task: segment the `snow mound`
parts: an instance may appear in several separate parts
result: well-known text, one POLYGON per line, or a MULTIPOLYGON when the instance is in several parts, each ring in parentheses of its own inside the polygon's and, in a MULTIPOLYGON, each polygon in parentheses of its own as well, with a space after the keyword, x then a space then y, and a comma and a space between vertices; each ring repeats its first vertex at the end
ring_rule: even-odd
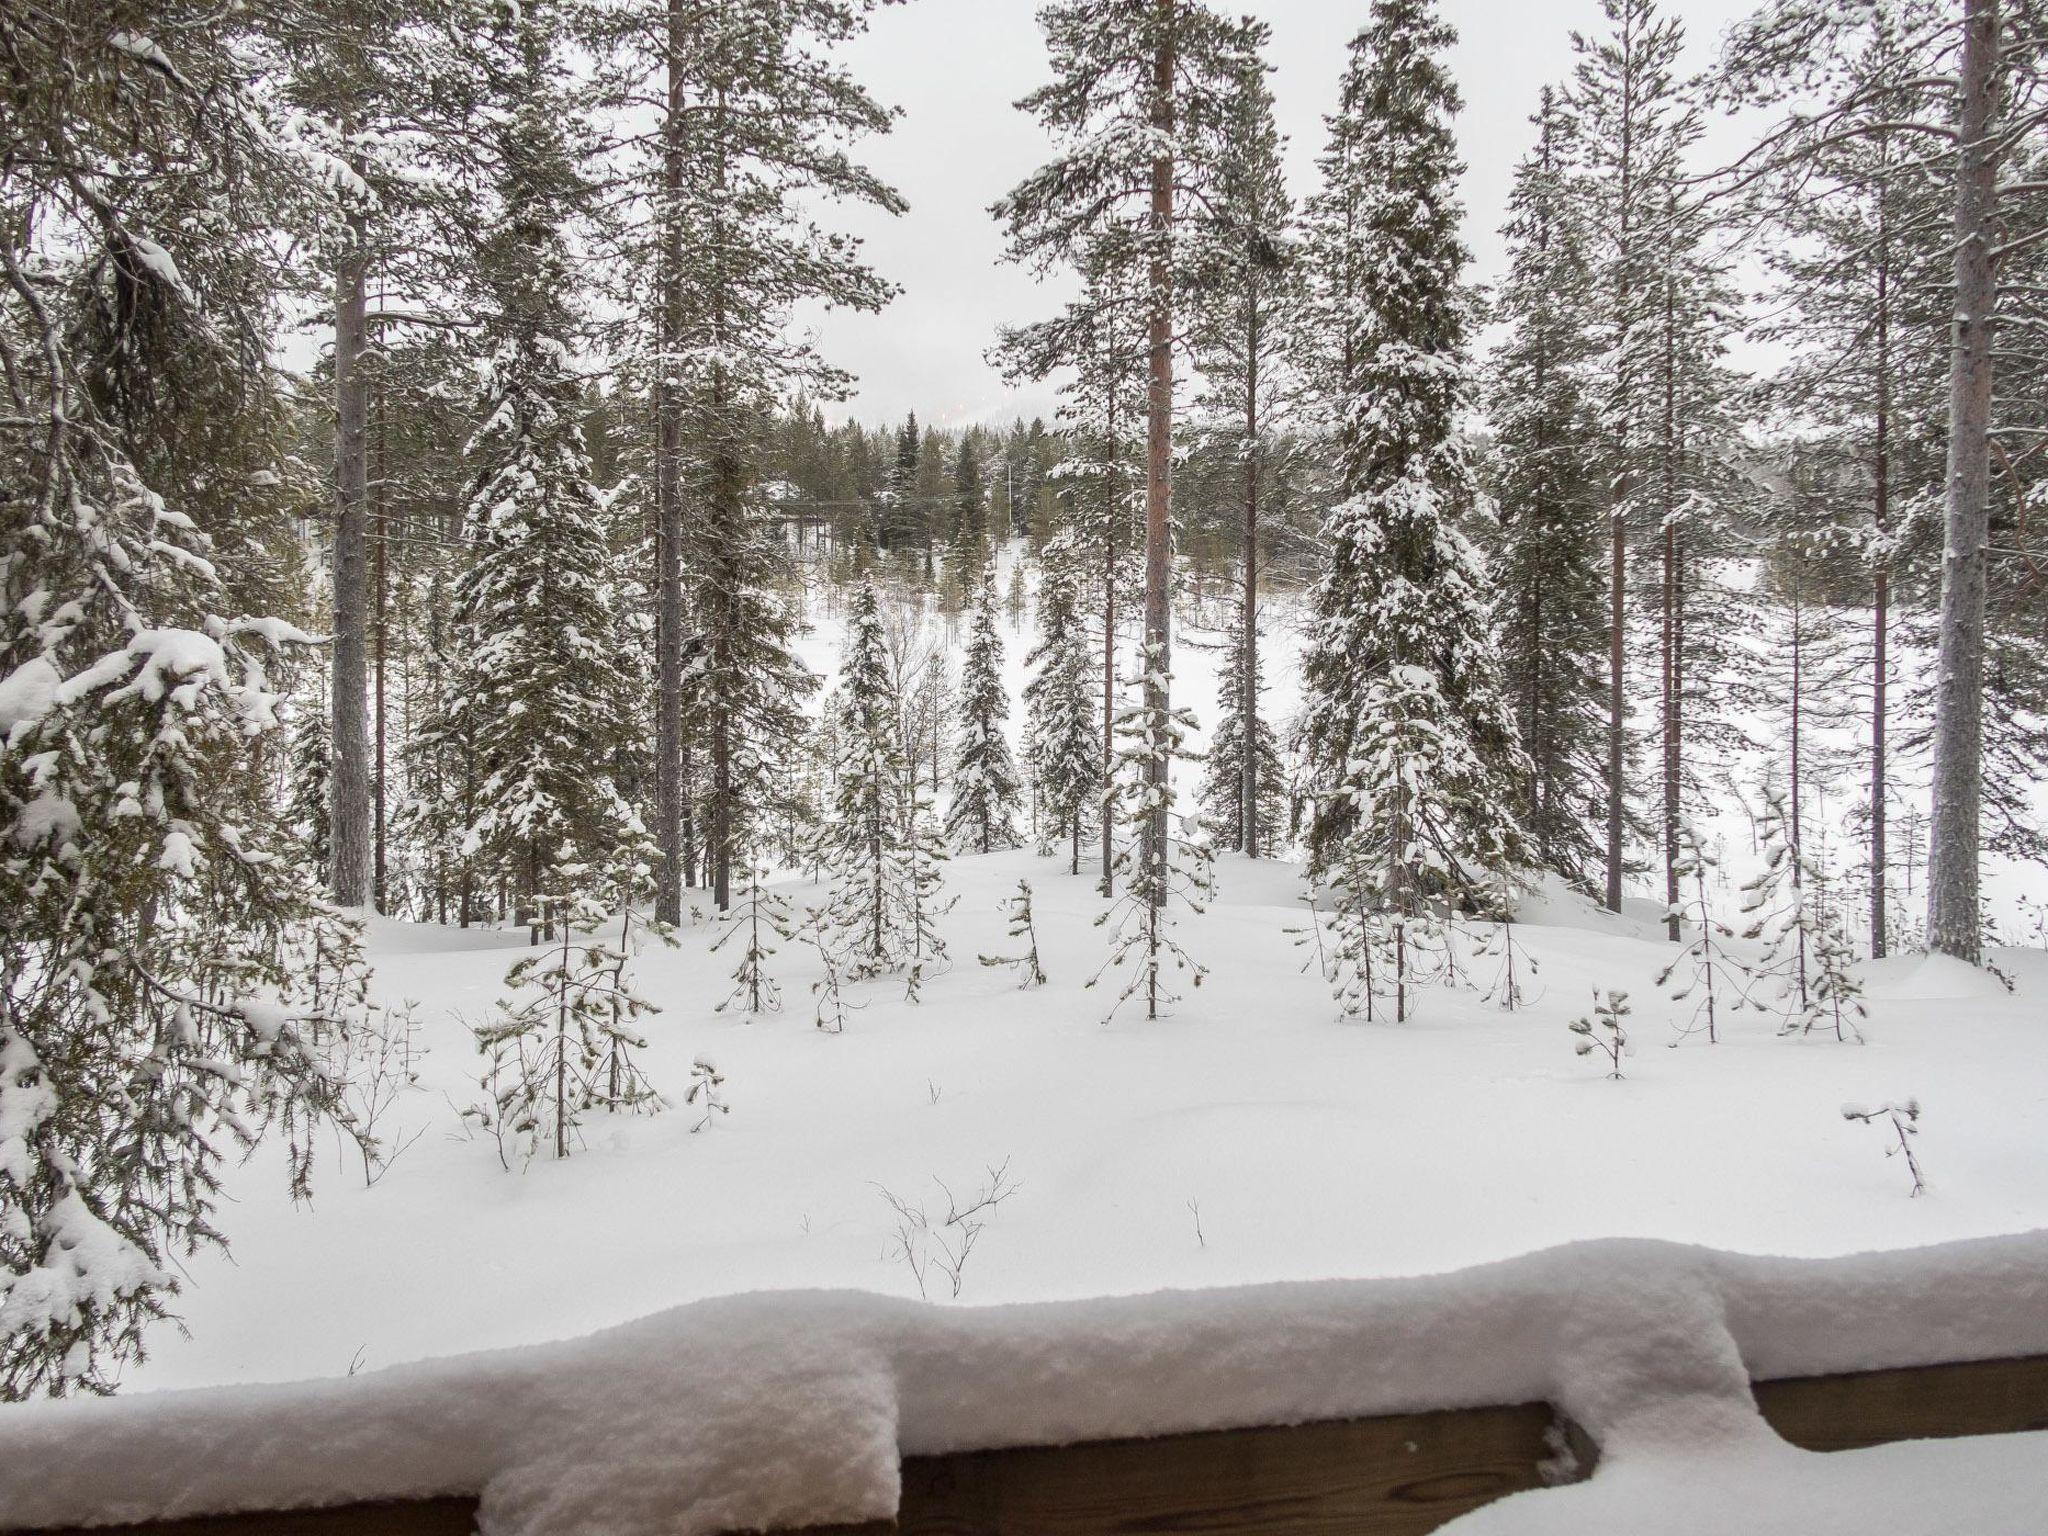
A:
MULTIPOLYGON (((901 1456, 1538 1400, 1552 1401, 1601 1443, 1603 1498, 1682 1456, 1729 1468, 1781 1455, 1750 1398, 1749 1380, 2048 1352, 2048 1231, 1821 1261, 1750 1257, 1639 1239, 1579 1243, 1436 1277, 1281 1284, 991 1308, 945 1308, 845 1291, 763 1293, 696 1303, 571 1342, 453 1357, 337 1381, 16 1405, 0 1413, 0 1527, 108 1523, 224 1511, 477 1492, 490 1536, 676 1536, 888 1518, 896 1510, 901 1456)), ((1495 1522, 1474 1531, 1596 1528, 1495 1522)))
POLYGON ((1529 925, 1573 929, 1638 939, 1662 939, 1664 932, 1665 910, 1661 903, 1645 897, 1624 896, 1620 913, 1612 912, 1571 887, 1557 875, 1548 871, 1534 873, 1516 906, 1515 920, 1529 925))
MULTIPOLYGON (((1861 968, 1866 996, 1875 1002, 2001 1000, 2008 995, 2004 983, 1992 972, 1951 956, 1923 952, 1899 955, 1864 963, 1861 968)), ((2003 957, 1993 956, 1999 962, 2004 969, 2003 957)))

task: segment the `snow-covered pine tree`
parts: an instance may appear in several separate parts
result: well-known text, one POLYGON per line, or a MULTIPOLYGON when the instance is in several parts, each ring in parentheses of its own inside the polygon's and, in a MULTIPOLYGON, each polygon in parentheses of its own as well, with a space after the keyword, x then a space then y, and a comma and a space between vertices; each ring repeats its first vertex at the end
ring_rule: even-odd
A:
POLYGON ((288 824, 302 841, 310 868, 323 871, 331 868, 331 715, 323 697, 301 700, 293 714, 290 730, 289 777, 284 812, 288 824))
POLYGON ((1601 0, 1607 31, 1597 39, 1573 34, 1578 60, 1564 103, 1576 127, 1575 185, 1592 273, 1595 407, 1600 425, 1602 474, 1607 484, 1609 535, 1607 658, 1605 898, 1610 909, 1619 910, 1629 813, 1628 636, 1628 556, 1634 510, 1657 474, 1650 457, 1663 357, 1659 326, 1665 294, 1661 246, 1666 234, 1667 192, 1681 173, 1678 156, 1697 128, 1697 108, 1683 100, 1675 72, 1684 41, 1679 22, 1658 16, 1655 0, 1601 0))
MULTIPOLYGON (((1172 530, 1171 468, 1175 397, 1174 346, 1186 318, 1187 298, 1214 252, 1200 236, 1205 219, 1213 219, 1219 167, 1238 126, 1234 108, 1244 82, 1262 70, 1263 23, 1221 17, 1202 0, 1056 0, 1040 11, 1055 79, 1019 103, 1052 133, 1060 151, 998 202, 994 211, 1008 228, 1010 257, 1041 272, 1059 264, 1078 267, 1093 256, 1106 226, 1124 231, 1141 268, 1147 367, 1145 517, 1144 687, 1165 688, 1170 674, 1172 530)), ((1170 758, 1161 754, 1149 765, 1153 824, 1138 854, 1152 865, 1147 882, 1157 891, 1168 885, 1170 758)), ((1172 711, 1164 693, 1146 700, 1147 712, 1163 721, 1172 711)), ((1167 739, 1155 731, 1148 739, 1164 755, 1167 739)))
POLYGON ((541 894, 538 924, 554 936, 545 947, 521 955, 506 972, 507 994, 491 1018, 473 1029, 477 1045, 488 1061, 481 1083, 491 1101, 468 1112, 492 1131, 507 1167, 514 1151, 525 1161, 546 1147, 556 1159, 569 1157, 581 1120, 593 1110, 659 1110, 662 1102, 631 1061, 630 1051, 647 1046, 634 1021, 659 1009, 633 989, 628 976, 632 942, 624 928, 616 945, 601 930, 608 918, 603 903, 585 892, 603 887, 601 872, 565 864, 553 870, 565 879, 565 891, 541 894))
POLYGON ((1209 827, 1222 844, 1252 857, 1273 851, 1280 834, 1284 790, 1272 728, 1261 712, 1260 591, 1263 511, 1262 494, 1287 451, 1277 425, 1294 377, 1289 367, 1301 275, 1289 234, 1294 215, 1280 158, 1284 142, 1274 125, 1272 95, 1261 75, 1238 82, 1232 109, 1236 120, 1219 169, 1214 277, 1194 299, 1193 341, 1203 388, 1197 403, 1205 446, 1235 468, 1240 495, 1239 602, 1201 794, 1209 827))
MULTIPOLYGON (((274 320, 264 286, 209 277, 270 270, 279 242, 311 235, 309 199, 331 189, 339 169, 250 86, 246 12, 169 0, 132 14, 68 6, 0 17, 8 51, 6 217, 0 234, 0 592, 0 1066, 0 1398, 108 1392, 179 1290, 178 1266, 195 1251, 226 1244, 215 1214, 223 1162, 280 1129, 291 1191, 306 1193, 316 1122, 349 1114, 316 1035, 353 1026, 364 979, 353 926, 329 908, 275 806, 270 769, 285 749, 275 686, 311 638, 287 623, 240 615, 257 561, 227 528, 217 545, 201 518, 245 493, 255 506, 293 478, 285 458, 261 462, 281 380, 259 364, 274 320), (211 429, 196 416, 132 437, 133 413, 92 386, 111 362, 136 381, 205 375, 234 391, 252 429, 203 487, 151 481, 137 465, 189 462, 211 429)), ((175 414, 192 402, 172 392, 154 403, 175 414)))
POLYGON ((781 1011, 781 988, 766 967, 781 943, 786 943, 795 933, 795 920, 787 898, 766 884, 767 871, 755 860, 748 860, 737 901, 720 916, 726 930, 710 947, 714 953, 736 941, 740 944, 739 961, 733 973, 734 989, 714 1010, 721 1012, 738 1003, 751 1014, 781 1011))
POLYGON ((1755 334, 1788 354, 1769 383, 1769 402, 1805 455, 1823 460, 1845 530, 1856 528, 1870 603, 1862 704, 1867 711, 1868 791, 1859 819, 1869 850, 1869 923, 1873 956, 1883 956, 1894 921, 1889 830, 1896 796, 1893 628, 1913 574, 1900 534, 1916 488, 1940 482, 1951 305, 1937 295, 1948 279, 1953 206, 1925 174, 1922 133, 1901 112, 1933 77, 1934 12, 1887 6, 1823 16, 1821 8, 1796 4, 1759 12, 1729 35, 1720 82, 1724 94, 1748 108, 1797 109, 1769 149, 1737 163, 1741 182, 1758 184, 1775 234, 1764 253, 1776 292, 1755 334), (1808 115, 1817 52, 1834 66, 1818 78, 1854 83, 1835 111, 1808 115))
POLYGON ((520 893, 519 915, 540 937, 541 895, 572 896, 557 869, 601 870, 610 866, 637 824, 611 773, 637 729, 637 705, 611 652, 619 604, 603 501, 590 476, 582 424, 583 384, 572 356, 581 323, 572 305, 578 282, 566 232, 587 191, 571 153, 566 71, 545 10, 529 5, 503 26, 494 60, 497 87, 507 103, 498 127, 496 216, 480 257, 492 301, 477 413, 481 423, 468 449, 474 475, 463 518, 471 559, 454 584, 451 652, 440 709, 447 731, 473 744, 480 784, 464 840, 520 893))
POLYGON ((1072 572, 1073 548, 1061 536, 1045 546, 1037 607, 1038 639, 1026 660, 1034 673, 1023 689, 1026 706, 1025 756, 1043 818, 1069 837, 1071 874, 1078 874, 1081 840, 1091 811, 1099 805, 1103 783, 1094 695, 1093 661, 1079 609, 1077 586, 1072 572))
POLYGON ((1427 923, 1431 912, 1485 901, 1494 871, 1524 862, 1516 814, 1525 767, 1493 644, 1483 560, 1456 526, 1474 508, 1474 480, 1453 423, 1466 391, 1453 116, 1458 98, 1441 60, 1453 37, 1425 0, 1376 0, 1370 23, 1353 42, 1310 238, 1321 313, 1334 328, 1322 345, 1343 367, 1326 375, 1324 411, 1337 430, 1344 500, 1327 515, 1307 654, 1303 735, 1315 799, 1310 861, 1371 901, 1343 909, 1384 911, 1400 926, 1427 923))
POLYGON ((1500 528, 1492 565, 1504 678, 1531 768, 1521 812, 1533 861, 1578 884, 1593 884, 1600 857, 1598 828, 1606 809, 1601 767, 1605 495, 1588 370, 1593 344, 1584 319, 1594 297, 1586 241, 1571 183, 1572 121, 1565 103, 1546 85, 1535 117, 1537 145, 1517 166, 1505 229, 1510 266, 1497 294, 1495 314, 1507 328, 1490 361, 1486 403, 1496 437, 1493 486, 1500 528))
POLYGON ((1856 954, 1841 924, 1830 915, 1813 931, 1809 962, 1809 995, 1806 1007, 1786 1021, 1785 1032, 1805 1035, 1822 1031, 1831 1032, 1837 1041, 1862 1041, 1860 1022, 1868 1017, 1861 982, 1855 973, 1856 954))
POLYGON ((1035 923, 1032 888, 1028 880, 1019 879, 1016 896, 1004 899, 1002 905, 1008 916, 1008 937, 1023 947, 1021 954, 1002 956, 979 955, 980 963, 986 967, 1013 967, 1020 973, 1019 988, 1029 989, 1044 985, 1048 980, 1041 963, 1035 923))
POLYGON ((679 910, 684 838, 683 760, 686 716, 703 738, 703 784, 695 815, 718 905, 729 901, 733 861, 758 841, 755 822, 768 818, 787 750, 801 730, 806 674, 789 649, 794 617, 779 597, 782 551, 765 526, 758 485, 761 448, 773 407, 797 387, 816 399, 839 399, 851 383, 787 323, 793 307, 808 301, 857 310, 878 310, 894 292, 861 258, 859 244, 817 219, 818 199, 901 212, 902 199, 849 152, 858 139, 888 130, 892 117, 834 57, 864 31, 878 0, 725 0, 713 7, 672 0, 621 0, 590 11, 600 93, 614 115, 615 169, 654 210, 624 255, 653 282, 638 292, 655 413, 657 658, 655 832, 664 850, 663 915, 679 910))
POLYGON ((1680 823, 1680 879, 1691 888, 1687 899, 1672 909, 1673 920, 1693 930, 1678 954, 1658 972, 1655 985, 1672 989, 1669 994, 1676 1002, 1694 1001, 1690 1020, 1678 1028, 1681 1036, 1704 1030, 1708 1043, 1717 1043, 1721 1012, 1739 1010, 1747 993, 1748 975, 1743 965, 1728 953, 1724 942, 1733 937, 1733 930, 1716 916, 1708 884, 1714 864, 1689 819, 1680 823))
POLYGON ((841 939, 848 977, 856 980, 908 968, 912 997, 933 964, 944 960, 945 947, 933 924, 944 909, 938 870, 944 856, 926 799, 916 787, 915 768, 904 749, 902 700, 878 594, 871 580, 860 583, 847 607, 847 636, 836 695, 834 788, 831 815, 823 833, 823 866, 833 885, 828 918, 841 939))
POLYGON ((943 893, 943 867, 946 851, 931 797, 917 787, 913 779, 903 795, 903 823, 899 832, 901 886, 896 898, 909 948, 905 973, 907 1001, 917 1002, 927 977, 949 967, 948 949, 936 923, 954 904, 943 893))
MULTIPOLYGON (((1775 981, 1779 1000, 1794 1017, 1804 1013, 1811 1001, 1809 968, 1811 937, 1819 918, 1809 901, 1807 873, 1793 834, 1793 821, 1785 791, 1774 772, 1768 772, 1760 790, 1762 807, 1757 816, 1763 866, 1742 888, 1743 938, 1764 940, 1765 950, 1750 969, 1754 981, 1775 981)), ((1751 994, 1748 1000, 1758 1009, 1767 1006, 1751 994)))
POLYGON ((946 839, 957 850, 985 853, 1017 846, 1016 814, 1020 789, 1006 734, 1009 702, 1002 672, 1003 651, 993 565, 988 565, 976 587, 968 643, 963 663, 957 705, 957 739, 950 801, 945 820, 946 839))
MULTIPOLYGON (((1112 810, 1123 833, 1114 870, 1124 887, 1096 922, 1112 929, 1111 954, 1087 986, 1094 987, 1109 971, 1131 965, 1131 974, 1104 1017, 1107 1023, 1132 997, 1143 995, 1148 1020, 1179 999, 1172 989, 1175 974, 1186 972, 1197 987, 1208 971, 1191 957, 1175 935, 1175 904, 1201 916, 1214 895, 1213 855, 1204 836, 1160 802, 1168 792, 1153 772, 1155 762, 1185 757, 1194 722, 1188 710, 1162 711, 1156 702, 1171 696, 1163 679, 1119 718, 1120 749, 1112 810), (1155 852, 1146 845, 1163 820, 1168 827, 1167 843, 1155 852)), ((1147 671, 1166 665, 1163 652, 1157 646, 1148 649, 1147 671)))
POLYGON ((1611 1080, 1622 1080, 1621 1058, 1632 1049, 1624 1020, 1632 1013, 1626 991, 1608 990, 1604 996, 1596 989, 1593 1013, 1572 1021, 1567 1028, 1576 1036, 1575 1053, 1584 1056, 1599 1050, 1606 1056, 1610 1069, 1607 1075, 1611 1080))
POLYGON ((834 885, 830 919, 844 936, 850 974, 858 979, 892 969, 902 961, 894 898, 901 881, 899 838, 903 798, 912 772, 902 740, 902 715, 875 586, 864 579, 847 602, 845 648, 836 690, 834 792, 831 816, 824 833, 824 865, 834 885))
MULTIPOLYGON (((1051 467, 1050 478, 1064 491, 1066 522, 1047 549, 1047 568, 1057 562, 1075 585, 1077 606, 1091 596, 1101 619, 1096 688, 1100 701, 1094 777, 1098 790, 1110 780, 1114 761, 1121 617, 1135 604, 1131 553, 1142 541, 1131 490, 1139 477, 1135 462, 1135 431, 1143 413, 1145 359, 1143 319, 1134 245, 1127 230, 1096 233, 1077 262, 1083 292, 1055 319, 1004 331, 997 347, 1007 376, 1037 380, 1062 372, 1060 416, 1067 455, 1051 467)), ((1103 891, 1108 892, 1113 854, 1110 817, 1097 817, 1101 824, 1100 868, 1103 891)))

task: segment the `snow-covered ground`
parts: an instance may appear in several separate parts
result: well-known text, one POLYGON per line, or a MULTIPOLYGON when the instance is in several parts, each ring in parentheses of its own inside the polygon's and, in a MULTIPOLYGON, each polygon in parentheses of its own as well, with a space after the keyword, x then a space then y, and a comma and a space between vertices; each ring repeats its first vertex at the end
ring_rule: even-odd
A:
POLYGON ((698 1297, 823 1285, 916 1296, 885 1190, 942 1214, 941 1180, 964 1198, 1002 1166, 1016 1193, 993 1210, 961 1276, 963 1305, 1284 1279, 1410 1275, 1468 1265, 1575 1239, 1645 1235, 1762 1254, 1829 1255, 2048 1226, 2048 951, 2003 951, 2016 991, 1959 964, 1913 956, 1868 966, 1868 1044, 1780 1038, 1765 1014, 1739 1014, 1720 1045, 1670 1044, 1686 1005, 1663 1002, 1651 979, 1669 951, 1651 925, 1547 892, 1516 931, 1541 966, 1534 1004, 1510 1015, 1468 992, 1430 991, 1409 1024, 1343 1022, 1288 930, 1304 923, 1293 868, 1225 859, 1218 905, 1182 932, 1212 976, 1157 1023, 1128 1007, 1105 1027, 1111 985, 1083 990, 1108 951, 1089 879, 1020 851, 949 864, 951 967, 908 1006, 897 980, 865 984, 845 1034, 821 1034, 809 1020, 815 960, 793 944, 774 959, 788 1011, 759 1017, 719 1011, 733 955, 707 953, 717 930, 700 924, 641 960, 640 987, 662 1005, 642 1060, 656 1087, 679 1099, 700 1053, 724 1070, 731 1113, 697 1134, 693 1110, 592 1122, 576 1155, 505 1172, 491 1140, 465 1137, 458 1111, 481 1097, 467 1023, 489 1010, 519 936, 375 924, 379 993, 421 1003, 420 1086, 389 1112, 388 1136, 415 1139, 373 1189, 339 1150, 325 1160, 312 1208, 290 1206, 272 1147, 233 1177, 223 1218, 233 1257, 196 1260, 179 1306, 190 1337, 162 1327, 129 1390, 323 1376, 461 1350, 569 1337, 698 1297), (1598 985, 1632 993, 1636 1046, 1618 1083, 1575 1054, 1566 1027, 1598 985), (1022 876, 1034 881, 1048 986, 1027 992, 975 955, 1008 952, 999 902, 1022 876), (1916 1200, 1884 1130, 1842 1120, 1841 1104, 1909 1097, 1925 1105, 1918 1148, 1932 1191, 1916 1200))

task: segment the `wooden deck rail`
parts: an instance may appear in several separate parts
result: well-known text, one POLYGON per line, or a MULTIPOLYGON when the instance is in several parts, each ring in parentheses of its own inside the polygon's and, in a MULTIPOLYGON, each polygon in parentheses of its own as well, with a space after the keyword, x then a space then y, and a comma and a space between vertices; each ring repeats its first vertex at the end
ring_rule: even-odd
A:
MULTIPOLYGON (((906 1458, 899 1512, 894 1523, 812 1528, 801 1536, 1160 1536, 1165 1533, 1242 1536, 1418 1536, 1509 1493, 1587 1476, 1594 1451, 1540 1403, 1045 1447, 906 1458)), ((1782 1437, 1802 1449, 1834 1451, 1905 1440, 2048 1429, 2048 1356, 1759 1382, 1754 1389, 1763 1416, 1782 1437)), ((471 1536, 477 1501, 451 1498, 284 1513, 251 1513, 98 1529, 161 1536, 471 1536)), ((83 1532, 40 1532, 29 1536, 84 1536, 83 1532)))

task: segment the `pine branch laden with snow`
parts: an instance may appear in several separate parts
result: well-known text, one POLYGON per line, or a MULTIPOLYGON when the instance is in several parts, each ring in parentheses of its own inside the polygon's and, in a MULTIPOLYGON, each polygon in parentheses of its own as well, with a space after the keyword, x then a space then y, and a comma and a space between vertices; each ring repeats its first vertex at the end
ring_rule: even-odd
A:
POLYGON ((1624 1020, 1631 1014, 1627 991, 1609 989, 1603 995, 1597 988, 1594 993, 1595 1005, 1591 1015, 1573 1020, 1567 1027, 1575 1037, 1575 1053, 1582 1056, 1599 1051, 1605 1055, 1610 1069, 1607 1075, 1611 1080, 1622 1080, 1621 1058, 1632 1050, 1624 1020))
POLYGON ((998 620, 994 567, 989 565, 978 582, 959 690, 957 737, 950 800, 945 821, 945 837, 956 851, 990 852, 1018 846, 1016 815, 1021 790, 1006 737, 1009 702, 1002 674, 1003 649, 998 620))
POLYGON ((241 47, 248 18, 174 3, 150 10, 156 36, 101 6, 9 14, 3 26, 11 59, 7 229, 0 243, 0 415, 7 421, 0 517, 0 1077, 0 1398, 106 1392, 174 1302, 181 1263, 225 1241, 215 1220, 224 1168, 274 1130, 292 1195, 310 1190, 312 1131, 324 1121, 363 1138, 333 1073, 339 1036, 366 1025, 359 931, 322 901, 263 771, 282 755, 278 693, 313 637, 263 614, 304 580, 290 528, 303 477, 284 473, 285 382, 267 366, 270 264, 281 241, 309 233, 323 195, 255 92, 241 47))

